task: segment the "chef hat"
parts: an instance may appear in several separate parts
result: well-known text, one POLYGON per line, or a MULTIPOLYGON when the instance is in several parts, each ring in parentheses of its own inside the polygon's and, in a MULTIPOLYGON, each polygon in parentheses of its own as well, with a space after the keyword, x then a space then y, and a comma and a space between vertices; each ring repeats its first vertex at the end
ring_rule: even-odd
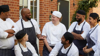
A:
POLYGON ((86 15, 86 12, 83 10, 78 10, 77 13, 82 15, 86 15))
POLYGON ((74 37, 71 33, 67 32, 64 34, 64 38, 67 40, 69 40, 69 43, 72 43, 74 39, 74 37))
POLYGON ((20 39, 24 37, 26 33, 24 30, 20 30, 19 32, 16 32, 18 33, 14 36, 18 39, 20 39))
POLYGON ((1 5, 0 8, 0 12, 8 12, 9 10, 9 6, 7 5, 1 5))
POLYGON ((62 16, 61 12, 57 11, 53 11, 53 13, 52 14, 57 17, 59 18, 63 17, 62 16))

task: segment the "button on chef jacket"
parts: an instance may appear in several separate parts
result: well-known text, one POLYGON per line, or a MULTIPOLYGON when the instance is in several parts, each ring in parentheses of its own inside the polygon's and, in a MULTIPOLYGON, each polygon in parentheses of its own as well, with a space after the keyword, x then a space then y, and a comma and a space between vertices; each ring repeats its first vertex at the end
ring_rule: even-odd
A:
POLYGON ((52 20, 51 22, 47 22, 44 27, 42 33, 42 35, 47 36, 47 41, 50 46, 54 46, 57 42, 61 41, 61 39, 63 35, 66 31, 66 28, 64 24, 60 23, 56 26, 52 23, 52 20))
POLYGON ((79 56, 79 53, 78 48, 73 44, 75 43, 72 43, 72 47, 71 45, 68 47, 66 49, 63 47, 61 46, 64 45, 60 42, 58 42, 52 50, 49 55, 50 56, 57 56, 61 47, 62 47, 61 52, 64 54, 66 54, 67 50, 68 52, 69 47, 71 46, 70 50, 69 51, 67 55, 68 56, 79 56))
POLYGON ((9 18, 6 19, 6 21, 3 21, 0 17, 0 49, 9 49, 13 48, 14 44, 14 42, 15 36, 13 36, 9 38, 7 38, 8 34, 9 33, 5 32, 5 30, 12 29, 15 31, 17 30, 16 27, 18 27, 14 25, 16 24, 9 18), (14 28, 11 27, 14 26, 14 28))

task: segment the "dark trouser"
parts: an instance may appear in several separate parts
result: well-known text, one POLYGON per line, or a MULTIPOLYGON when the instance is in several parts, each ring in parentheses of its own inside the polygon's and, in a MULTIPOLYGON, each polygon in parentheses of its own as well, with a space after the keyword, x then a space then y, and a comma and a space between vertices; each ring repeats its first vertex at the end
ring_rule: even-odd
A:
MULTIPOLYGON (((49 56, 49 52, 50 53, 45 45, 44 44, 43 51, 43 56, 49 56)), ((52 48, 55 46, 50 46, 52 48)))
POLYGON ((0 56, 15 56, 14 51, 15 50, 9 49, 0 49, 0 56))

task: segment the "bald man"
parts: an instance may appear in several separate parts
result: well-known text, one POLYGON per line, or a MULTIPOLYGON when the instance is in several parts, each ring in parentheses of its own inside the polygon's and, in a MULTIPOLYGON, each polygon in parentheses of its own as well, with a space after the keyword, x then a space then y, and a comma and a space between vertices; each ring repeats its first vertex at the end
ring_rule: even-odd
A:
POLYGON ((40 39, 41 39, 40 35, 41 37, 41 33, 39 27, 37 23, 34 19, 31 19, 31 13, 29 9, 25 8, 24 7, 21 11, 22 18, 17 21, 16 24, 18 27, 18 31, 24 29, 27 33, 29 37, 29 40, 28 40, 35 48, 35 49, 37 52, 38 54, 37 42, 36 44, 37 40, 36 42, 37 39, 36 36, 40 39))

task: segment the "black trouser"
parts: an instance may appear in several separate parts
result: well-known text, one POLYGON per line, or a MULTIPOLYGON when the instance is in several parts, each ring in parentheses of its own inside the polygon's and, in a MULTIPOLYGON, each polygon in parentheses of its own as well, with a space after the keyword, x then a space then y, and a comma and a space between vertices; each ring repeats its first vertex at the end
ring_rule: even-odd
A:
MULTIPOLYGON (((45 45, 44 44, 43 51, 43 56, 49 56, 49 52, 50 53, 45 45)), ((52 48, 55 46, 50 46, 52 48)))
POLYGON ((14 51, 15 50, 9 49, 0 49, 0 56, 15 56, 14 51))

